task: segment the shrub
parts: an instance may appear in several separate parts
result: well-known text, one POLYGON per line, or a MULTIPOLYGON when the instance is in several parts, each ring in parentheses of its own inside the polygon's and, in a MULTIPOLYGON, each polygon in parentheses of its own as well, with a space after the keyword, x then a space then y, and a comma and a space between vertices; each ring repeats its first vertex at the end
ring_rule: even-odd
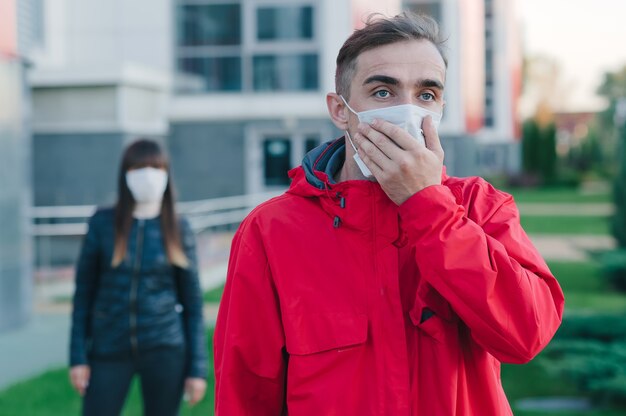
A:
POLYGON ((587 394, 596 402, 606 404, 626 404, 626 320, 624 316, 614 315, 575 315, 565 319, 554 340, 546 349, 542 357, 541 362, 548 372, 562 376, 573 382, 581 392, 587 394))
POLYGON ((570 315, 565 318, 554 339, 562 341, 581 339, 586 340, 590 339, 607 343, 618 341, 626 341, 626 317, 622 315, 610 315, 598 314, 584 315, 570 315))
POLYGON ((626 292, 626 249, 620 249, 609 251, 602 254, 600 259, 602 266, 603 275, 615 289, 621 292, 626 292))

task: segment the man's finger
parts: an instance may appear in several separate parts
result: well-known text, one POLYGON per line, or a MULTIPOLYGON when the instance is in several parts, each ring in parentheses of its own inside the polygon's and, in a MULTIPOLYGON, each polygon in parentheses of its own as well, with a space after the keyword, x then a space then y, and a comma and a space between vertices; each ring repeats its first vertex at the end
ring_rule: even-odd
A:
POLYGON ((359 133, 375 146, 388 158, 392 160, 398 156, 402 150, 390 137, 375 129, 370 124, 364 123, 360 123, 358 126, 359 133))
POLYGON ((374 172, 371 165, 375 165, 379 169, 384 169, 385 165, 391 161, 381 150, 365 137, 358 132, 355 136, 355 140, 358 150, 359 155, 363 161, 370 169, 370 171, 374 172))
POLYGON ((402 150, 409 150, 419 143, 416 139, 409 134, 406 130, 396 125, 381 119, 375 119, 371 124, 374 130, 380 132, 394 143, 402 150))
POLYGON ((443 151, 439 137, 433 121, 431 116, 428 116, 423 119, 422 126, 426 147, 430 150, 443 156, 443 151))

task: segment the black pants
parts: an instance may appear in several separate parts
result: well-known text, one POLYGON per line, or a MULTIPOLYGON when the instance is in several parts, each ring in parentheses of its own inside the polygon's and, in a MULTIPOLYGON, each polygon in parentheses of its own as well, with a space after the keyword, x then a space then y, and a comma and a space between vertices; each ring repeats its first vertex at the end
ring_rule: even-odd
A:
POLYGON ((139 374, 145 416, 174 416, 178 414, 184 386, 185 370, 185 352, 182 348, 162 348, 141 352, 134 357, 97 359, 91 359, 91 374, 89 384, 83 402, 83 416, 118 416, 121 412, 134 374, 139 374))

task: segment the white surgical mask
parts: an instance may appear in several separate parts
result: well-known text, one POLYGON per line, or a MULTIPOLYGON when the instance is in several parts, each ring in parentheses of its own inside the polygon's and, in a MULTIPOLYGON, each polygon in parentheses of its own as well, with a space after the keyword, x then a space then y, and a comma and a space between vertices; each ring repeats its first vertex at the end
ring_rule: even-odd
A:
MULTIPOLYGON (((406 104, 381 108, 358 112, 351 108, 343 96, 340 96, 349 110, 357 116, 360 122, 371 123, 376 119, 382 119, 400 127, 423 144, 425 144, 423 133, 421 127, 424 117, 430 115, 437 130, 441 120, 441 114, 426 109, 412 104, 406 104)), ((347 130, 346 135, 354 151, 353 158, 364 176, 368 179, 374 177, 369 169, 361 159, 347 130)))
POLYGON ((360 170, 363 175, 368 179, 372 178, 374 176, 373 175, 369 169, 365 164, 358 153, 358 152, 352 140, 348 131, 346 129, 346 136, 349 140, 350 144, 354 151, 353 158, 360 170))
POLYGON ((438 129, 442 116, 442 114, 424 108, 413 104, 405 104, 375 109, 359 112, 354 111, 343 97, 341 97, 348 109, 356 115, 361 123, 371 123, 376 119, 381 119, 398 126, 406 131, 424 145, 425 142, 421 126, 424 118, 429 115, 431 116, 436 129, 438 129))
POLYGON ((166 170, 149 167, 131 170, 126 172, 126 182, 134 198, 137 203, 148 203, 161 201, 168 182, 168 175, 166 170))

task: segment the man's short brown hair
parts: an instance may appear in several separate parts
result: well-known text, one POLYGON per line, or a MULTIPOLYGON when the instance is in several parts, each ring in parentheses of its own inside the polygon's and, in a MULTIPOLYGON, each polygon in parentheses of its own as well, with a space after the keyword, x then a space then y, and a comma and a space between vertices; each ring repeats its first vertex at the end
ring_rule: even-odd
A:
POLYGON ((447 58, 443 48, 444 39, 440 37, 439 26, 435 20, 429 16, 416 14, 409 12, 404 12, 391 18, 387 18, 379 14, 373 14, 368 17, 365 27, 355 31, 343 44, 337 57, 336 64, 335 85, 337 93, 349 100, 350 90, 350 85, 355 74, 358 56, 365 51, 385 45, 407 40, 419 40, 424 39, 433 43, 441 55, 447 68, 447 58))

